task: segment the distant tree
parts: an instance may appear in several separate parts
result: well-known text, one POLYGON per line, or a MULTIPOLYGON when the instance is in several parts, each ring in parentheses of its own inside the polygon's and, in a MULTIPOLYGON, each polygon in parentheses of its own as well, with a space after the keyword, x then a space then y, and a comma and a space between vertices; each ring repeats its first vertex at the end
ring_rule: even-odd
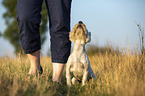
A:
MULTIPOLYGON (((3 0, 2 3, 5 8, 6 8, 6 12, 3 15, 4 20, 5 18, 5 22, 7 26, 7 27, 3 34, 3 37, 9 40, 9 41, 13 46, 15 49, 15 53, 17 53, 21 51, 22 50, 21 45, 19 39, 18 26, 16 25, 18 25, 16 20, 17 10, 16 8, 17 0, 3 0)), ((41 25, 40 29, 41 39, 42 44, 43 44, 46 38, 46 35, 44 35, 47 30, 47 19, 48 21, 47 16, 47 12, 45 4, 43 4, 42 9, 41 15, 42 13, 41 25)))

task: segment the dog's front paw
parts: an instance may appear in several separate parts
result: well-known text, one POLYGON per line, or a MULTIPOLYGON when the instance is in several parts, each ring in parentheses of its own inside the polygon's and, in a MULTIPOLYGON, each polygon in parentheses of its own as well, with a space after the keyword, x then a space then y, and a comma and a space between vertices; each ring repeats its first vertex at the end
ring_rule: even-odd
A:
POLYGON ((71 82, 67 82, 67 85, 70 87, 71 86, 71 82))
POLYGON ((85 86, 85 82, 83 80, 82 82, 82 86, 85 86))

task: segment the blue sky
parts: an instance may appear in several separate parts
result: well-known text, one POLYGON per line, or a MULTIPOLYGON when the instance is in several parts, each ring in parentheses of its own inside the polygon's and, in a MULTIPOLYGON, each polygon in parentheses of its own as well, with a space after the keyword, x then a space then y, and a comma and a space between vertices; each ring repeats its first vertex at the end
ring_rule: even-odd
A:
MULTIPOLYGON (((90 44, 98 45, 99 46, 106 46, 108 43, 113 45, 115 47, 119 44, 120 49, 125 46, 130 44, 133 50, 137 45, 139 45, 138 27, 136 26, 135 22, 139 23, 142 27, 144 30, 145 26, 145 0, 72 0, 71 17, 71 30, 75 24, 79 21, 83 21, 86 25, 89 31, 92 32, 92 40, 90 44)), ((8 41, 2 38, 0 38, 0 44, 4 46, 0 46, 0 56, 3 56, 8 53, 11 54, 13 54, 14 49, 13 48, 9 43, 8 41)), ((6 27, 4 21, 4 19, 2 17, 3 12, 5 12, 5 10, 0 2, 0 32, 3 32, 6 27)), ((47 40, 42 48, 43 55, 44 54, 45 54, 50 45, 49 40, 50 39, 48 34, 47 33, 48 37, 47 40)))

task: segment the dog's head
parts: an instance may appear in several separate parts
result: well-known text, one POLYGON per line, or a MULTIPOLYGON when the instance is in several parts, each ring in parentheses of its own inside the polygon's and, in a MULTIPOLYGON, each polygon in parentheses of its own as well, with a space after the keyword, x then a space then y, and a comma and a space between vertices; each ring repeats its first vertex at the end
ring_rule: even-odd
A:
POLYGON ((76 41, 80 41, 82 45, 83 44, 84 45, 85 43, 86 45, 86 43, 91 41, 91 33, 87 31, 89 30, 86 29, 85 23, 84 25, 82 21, 79 21, 74 27, 72 31, 69 33, 69 37, 71 41, 75 43, 76 41))

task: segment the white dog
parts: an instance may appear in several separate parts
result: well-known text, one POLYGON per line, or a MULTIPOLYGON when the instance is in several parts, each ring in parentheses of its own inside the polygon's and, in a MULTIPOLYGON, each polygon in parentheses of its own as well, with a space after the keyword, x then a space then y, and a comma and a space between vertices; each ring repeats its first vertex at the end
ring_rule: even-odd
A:
POLYGON ((71 54, 68 59, 66 66, 66 71, 67 85, 70 86, 71 86, 71 81, 73 85, 76 81, 82 81, 82 86, 84 86, 86 81, 91 78, 97 79, 96 78, 96 77, 90 65, 90 62, 85 50, 85 45, 88 41, 89 43, 91 39, 91 33, 87 31, 86 27, 83 23, 82 21, 79 21, 75 26, 71 32, 69 33, 69 37, 72 42, 74 42, 74 47, 71 54))

